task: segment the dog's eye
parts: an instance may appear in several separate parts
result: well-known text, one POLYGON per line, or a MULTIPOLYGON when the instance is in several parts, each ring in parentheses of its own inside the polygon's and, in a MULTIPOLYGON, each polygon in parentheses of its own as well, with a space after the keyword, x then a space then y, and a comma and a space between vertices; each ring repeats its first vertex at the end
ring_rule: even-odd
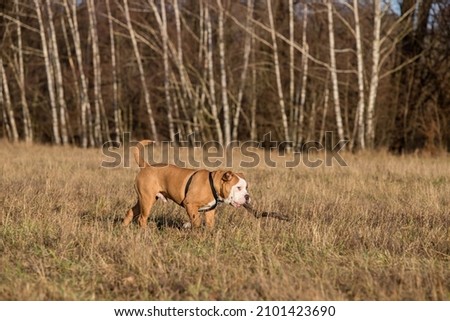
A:
POLYGON ((237 187, 239 192, 240 191, 242 190, 242 187, 237 187))

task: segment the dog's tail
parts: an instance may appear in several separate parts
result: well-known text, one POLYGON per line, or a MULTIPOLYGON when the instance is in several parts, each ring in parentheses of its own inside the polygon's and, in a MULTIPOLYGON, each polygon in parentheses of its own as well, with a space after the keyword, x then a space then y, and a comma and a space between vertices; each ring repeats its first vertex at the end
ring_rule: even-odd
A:
POLYGON ((134 157, 136 162, 140 168, 150 166, 147 162, 146 163, 143 156, 144 154, 144 147, 149 144, 154 143, 154 141, 148 140, 143 140, 139 142, 138 142, 136 146, 134 147, 133 152, 134 157))

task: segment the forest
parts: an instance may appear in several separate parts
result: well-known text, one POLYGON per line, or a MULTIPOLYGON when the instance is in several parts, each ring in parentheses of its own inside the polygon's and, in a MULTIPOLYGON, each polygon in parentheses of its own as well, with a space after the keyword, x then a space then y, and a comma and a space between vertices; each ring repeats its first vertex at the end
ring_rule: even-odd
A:
POLYGON ((203 141, 217 141, 226 145, 233 141, 260 140, 269 132, 274 139, 298 148, 308 142, 324 143, 326 132, 333 132, 336 141, 348 141, 345 148, 350 150, 385 149, 397 153, 421 151, 436 152, 450 150, 450 0, 349 1, 262 0, 7 0, 0 3, 0 136, 13 142, 19 141, 85 147, 97 147, 111 140, 120 142, 124 133, 132 133, 132 137, 181 142, 196 137, 203 141))

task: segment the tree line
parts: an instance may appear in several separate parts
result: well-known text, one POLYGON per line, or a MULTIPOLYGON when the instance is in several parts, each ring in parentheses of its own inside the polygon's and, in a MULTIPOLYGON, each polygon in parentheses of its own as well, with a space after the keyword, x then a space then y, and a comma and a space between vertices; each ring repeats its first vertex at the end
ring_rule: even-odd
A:
POLYGON ((325 142, 325 132, 332 131, 338 141, 350 141, 346 146, 350 150, 384 148, 397 152, 450 149, 450 2, 446 0, 363 0, 331 1, 279 0, 7 0, 0 4, 0 111, 1 136, 13 141, 40 142, 87 147, 99 146, 108 140, 120 141, 124 132, 131 132, 136 138, 147 137, 157 140, 187 140, 195 133, 202 140, 215 140, 225 144, 237 140, 259 140, 269 131, 276 140, 289 142, 296 148, 307 142, 325 142))

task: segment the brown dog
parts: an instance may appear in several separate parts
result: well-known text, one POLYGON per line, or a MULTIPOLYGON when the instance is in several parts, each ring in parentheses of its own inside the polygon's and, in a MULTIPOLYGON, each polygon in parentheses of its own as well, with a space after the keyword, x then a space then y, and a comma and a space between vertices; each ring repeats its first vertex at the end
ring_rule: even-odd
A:
POLYGON ((215 208, 221 202, 237 207, 250 203, 250 197, 247 190, 247 183, 242 174, 229 171, 219 170, 211 172, 203 169, 198 170, 182 168, 169 164, 147 164, 142 157, 144 146, 154 142, 145 140, 138 143, 133 152, 136 162, 141 169, 135 180, 135 188, 138 196, 138 200, 134 207, 128 211, 122 225, 127 226, 134 218, 138 218, 139 225, 145 228, 152 207, 156 200, 161 199, 166 202, 168 198, 186 209, 191 222, 184 227, 199 227, 202 223, 200 212, 205 212, 205 222, 207 227, 213 228, 215 219, 215 208))

